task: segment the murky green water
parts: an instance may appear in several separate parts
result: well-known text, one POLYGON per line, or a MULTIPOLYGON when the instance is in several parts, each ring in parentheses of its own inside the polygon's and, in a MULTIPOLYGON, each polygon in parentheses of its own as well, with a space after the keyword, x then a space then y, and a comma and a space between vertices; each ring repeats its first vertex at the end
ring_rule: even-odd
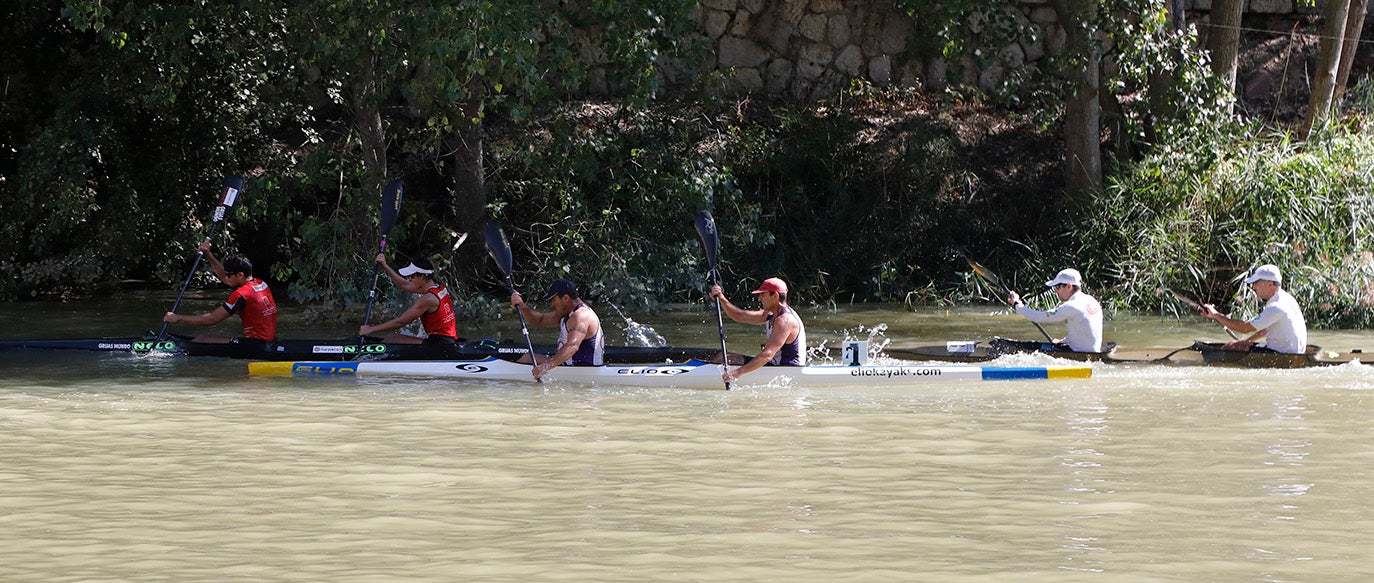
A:
MULTIPOLYGON (((1092 380, 930 384, 901 388, 747 388, 732 392, 404 380, 251 378, 242 362, 185 358, 0 353, 0 580, 13 581, 894 581, 1359 581, 1374 576, 1374 509, 1374 371, 1363 365, 1292 371, 1097 365, 1092 380)), ((904 342, 1036 336, 1029 324, 994 308, 930 309, 914 315, 897 307, 803 309, 813 341, 858 337, 884 323, 887 337, 904 342)), ((155 326, 163 300, 138 297, 94 304, 0 304, 3 337, 129 335, 155 326)), ((1119 314, 1108 335, 1125 346, 1178 346, 1223 335, 1210 324, 1119 314)), ((716 342, 715 315, 702 307, 642 320, 675 345, 716 342)), ((1374 347, 1366 333, 1315 333, 1312 340, 1329 348, 1374 347)), ((287 312, 282 335, 347 335, 348 326, 303 328, 287 312)), ((759 330, 728 324, 732 350, 749 351, 761 338, 759 330)), ((461 333, 476 337, 515 333, 504 323, 461 333)), ((601 310, 614 342, 625 325, 611 310, 601 310)), ((193 308, 209 308, 218 297, 192 299, 193 308)))

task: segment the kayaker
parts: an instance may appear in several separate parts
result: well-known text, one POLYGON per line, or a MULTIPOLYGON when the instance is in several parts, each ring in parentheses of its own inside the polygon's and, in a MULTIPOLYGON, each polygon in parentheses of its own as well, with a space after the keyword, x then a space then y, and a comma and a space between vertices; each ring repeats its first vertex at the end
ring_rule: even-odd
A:
POLYGON ((212 326, 236 314, 242 319, 242 337, 227 339, 208 335, 198 336, 194 341, 206 343, 225 343, 266 345, 276 340, 277 306, 268 285, 263 281, 255 277, 252 263, 242 255, 229 256, 222 264, 211 251, 209 241, 203 241, 198 248, 221 281, 234 289, 222 305, 211 312, 193 316, 188 316, 167 312, 163 321, 169 323, 182 323, 200 326, 212 326))
POLYGON ((455 313, 449 292, 434 274, 435 270, 431 261, 422 257, 414 259, 398 270, 391 267, 387 262, 384 254, 380 253, 374 259, 395 286, 418 296, 407 310, 395 318, 378 324, 360 326, 359 335, 366 336, 381 332, 395 331, 419 319, 426 335, 424 339, 399 333, 389 334, 383 338, 384 342, 413 344, 417 343, 438 346, 457 354, 458 344, 455 313))
POLYGON ((1049 311, 1036 310, 1026 306, 1016 291, 1010 291, 1008 301, 1019 314, 1036 323, 1065 322, 1067 329, 1065 337, 1053 341, 1067 345, 1074 352, 1103 352, 1103 311, 1099 301, 1082 291, 1083 279, 1079 271, 1071 267, 1058 272, 1054 278, 1045 283, 1063 303, 1049 311))
POLYGON ((764 280, 759 287, 751 293, 757 296, 762 310, 747 310, 737 307, 725 297, 720 285, 713 285, 710 291, 710 298, 718 298, 727 315, 735 322, 764 325, 767 339, 760 352, 742 366, 724 373, 722 378, 727 382, 732 382, 743 375, 767 365, 780 366, 805 366, 807 358, 806 332, 801 318, 787 303, 788 286, 782 279, 774 277, 764 280))
POLYGON ((560 330, 556 351, 553 355, 540 358, 533 368, 533 376, 537 379, 542 377, 552 368, 566 363, 575 366, 599 366, 604 364, 604 337, 598 315, 580 298, 579 290, 574 283, 566 279, 556 279, 539 300, 549 302, 554 311, 541 313, 529 307, 518 292, 512 293, 510 302, 513 308, 520 310, 529 325, 544 327, 559 326, 560 330))
POLYGON ((1270 351, 1288 354, 1305 354, 1307 343, 1307 333, 1305 321, 1301 308, 1293 296, 1281 288, 1282 274, 1276 265, 1266 264, 1258 267, 1245 281, 1258 298, 1267 303, 1257 316, 1247 321, 1234 319, 1218 312, 1213 304, 1203 305, 1203 316, 1212 319, 1229 329, 1241 333, 1256 332, 1252 336, 1230 342, 1223 347, 1229 350, 1245 350, 1270 351), (1255 343, 1264 338, 1266 344, 1257 347, 1255 343))

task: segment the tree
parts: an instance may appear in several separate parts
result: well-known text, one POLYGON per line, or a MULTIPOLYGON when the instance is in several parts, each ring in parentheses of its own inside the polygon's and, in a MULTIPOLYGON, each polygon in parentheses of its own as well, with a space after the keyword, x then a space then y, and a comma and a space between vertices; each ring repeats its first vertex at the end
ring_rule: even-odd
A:
MULTIPOLYGON (((487 220, 482 128, 485 117, 498 113, 520 119, 553 101, 597 89, 638 100, 651 96, 656 85, 656 60, 684 37, 694 3, 686 0, 516 0, 505 2, 458 0, 415 2, 395 0, 233 0, 157 3, 134 1, 114 6, 100 0, 66 0, 65 16, 78 33, 125 39, 134 50, 113 51, 112 59, 179 80, 194 78, 234 88, 252 80, 251 96, 282 115, 257 122, 256 135, 289 136, 298 145, 291 164, 273 183, 296 189, 288 209, 291 235, 282 242, 291 266, 280 274, 296 280, 292 290, 296 299, 337 300, 361 290, 330 266, 355 260, 366 266, 378 191, 390 176, 405 173, 410 178, 444 177, 435 188, 407 190, 407 214, 442 224, 409 251, 423 253, 447 252, 448 232, 475 232, 487 220), (208 45, 227 56, 222 63, 200 53, 208 45)), ((166 95, 175 100, 184 84, 162 83, 166 95)), ((208 109, 199 112, 207 120, 221 120, 227 113, 208 109)), ((475 245, 462 250, 477 261, 483 257, 475 245)), ((234 107, 233 115, 253 116, 234 107)))
POLYGON ((1211 66, 1213 74, 1219 79, 1224 90, 1235 95, 1236 74, 1239 52, 1240 26, 1246 0, 1214 0, 1211 13, 1211 26, 1207 40, 1207 49, 1211 56, 1211 66))
MULTIPOLYGON (((693 3, 684 0, 580 1, 528 0, 496 3, 480 0, 417 3, 381 0, 307 0, 282 3, 292 40, 304 65, 320 69, 319 85, 343 87, 353 114, 369 176, 368 192, 375 192, 385 173, 387 126, 410 127, 408 149, 445 177, 447 205, 431 206, 430 211, 458 232, 476 233, 487 219, 483 119, 495 111, 522 119, 535 107, 594 88, 595 80, 616 79, 602 89, 636 99, 651 95, 656 83, 655 62, 660 53, 672 50, 687 28, 693 3)), ((466 257, 474 264, 485 257, 471 246, 466 257)))
POLYGON ((1305 136, 1310 134, 1312 128, 1323 122, 1330 110, 1337 83, 1337 75, 1340 65, 1347 19, 1350 11, 1351 0, 1329 0, 1325 11, 1317 66, 1313 78, 1313 83, 1307 111, 1299 129, 1300 134, 1305 136))
POLYGON ((1336 79, 1335 97, 1339 99, 1343 97, 1347 86, 1349 76, 1362 34, 1363 26, 1367 12, 1368 0, 1351 0, 1350 7, 1345 30, 1340 62, 1336 79))
POLYGON ((1072 62, 1068 76, 1065 105, 1066 179, 1070 198, 1076 206, 1085 207, 1100 186, 1102 175, 1099 92, 1101 88, 1101 46, 1093 37, 1100 8, 1097 0, 1052 0, 1060 25, 1066 32, 1066 50, 1072 62))

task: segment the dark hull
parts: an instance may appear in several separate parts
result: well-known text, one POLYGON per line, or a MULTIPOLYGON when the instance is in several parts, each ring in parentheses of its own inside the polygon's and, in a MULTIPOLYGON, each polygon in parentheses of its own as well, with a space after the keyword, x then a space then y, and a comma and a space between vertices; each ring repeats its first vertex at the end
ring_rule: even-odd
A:
POLYGON ((1197 342, 1190 346, 1173 350, 1165 349, 1113 350, 1100 353, 1085 353, 1068 351, 1047 343, 1034 341, 1013 341, 999 338, 987 343, 977 342, 971 349, 951 350, 954 343, 944 346, 889 347, 886 351, 888 356, 901 359, 972 363, 989 361, 1005 354, 1035 352, 1070 360, 1090 362, 1099 361, 1112 364, 1151 364, 1229 366, 1247 368, 1303 368, 1338 365, 1361 360, 1374 361, 1374 355, 1368 355, 1358 350, 1345 353, 1328 353, 1315 346, 1309 346, 1305 354, 1283 354, 1260 351, 1243 351, 1223 350, 1223 343, 1197 342))
POLYGON ((1221 343, 1199 342, 1194 343, 1191 349, 1200 352, 1204 363, 1209 364, 1253 368, 1305 368, 1345 364, 1368 356, 1358 350, 1346 353, 1326 353, 1316 346, 1310 344, 1304 354, 1287 354, 1259 351, 1239 351, 1223 349, 1221 343))
MULTIPOLYGON (((71 339, 0 340, 0 351, 31 350, 70 350, 136 354, 172 354, 269 361, 326 360, 341 361, 479 359, 490 357, 516 361, 529 352, 524 343, 487 341, 461 343, 457 348, 438 345, 383 342, 374 338, 360 343, 356 338, 338 339, 286 339, 265 345, 197 342, 190 337, 171 335, 160 340, 150 337, 116 337, 71 339)), ((719 350, 710 348, 650 347, 605 347, 605 361, 614 364, 633 364, 717 360, 719 350)), ((554 353, 555 346, 535 345, 535 351, 544 354, 554 353)))
POLYGON ((1070 350, 1063 346, 1046 342, 995 338, 989 342, 978 342, 971 346, 956 347, 954 342, 943 346, 939 345, 908 347, 888 347, 885 352, 891 357, 904 359, 970 363, 975 362, 985 362, 1005 355, 1024 353, 1041 353, 1058 358, 1083 362, 1105 361, 1112 354, 1112 350, 1101 352, 1078 352, 1070 350))

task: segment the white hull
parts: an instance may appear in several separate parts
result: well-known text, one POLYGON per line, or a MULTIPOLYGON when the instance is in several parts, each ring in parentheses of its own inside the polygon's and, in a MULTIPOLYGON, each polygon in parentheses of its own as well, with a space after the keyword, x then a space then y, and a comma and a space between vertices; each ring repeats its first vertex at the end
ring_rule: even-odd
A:
MULTIPOLYGON (((786 382, 794 386, 903 386, 932 382, 1088 378, 1092 368, 1086 366, 992 367, 962 365, 936 366, 904 366, 837 366, 765 367, 749 373, 737 381, 735 385, 761 385, 777 382, 786 382)), ((479 380, 533 382, 530 365, 489 358, 484 360, 432 361, 292 362, 254 362, 249 364, 250 374, 303 375, 365 375, 452 378, 479 380)), ((596 367, 557 367, 544 377, 546 381, 573 383, 716 389, 725 389, 719 365, 690 362, 682 364, 658 365, 611 365, 596 367)))

